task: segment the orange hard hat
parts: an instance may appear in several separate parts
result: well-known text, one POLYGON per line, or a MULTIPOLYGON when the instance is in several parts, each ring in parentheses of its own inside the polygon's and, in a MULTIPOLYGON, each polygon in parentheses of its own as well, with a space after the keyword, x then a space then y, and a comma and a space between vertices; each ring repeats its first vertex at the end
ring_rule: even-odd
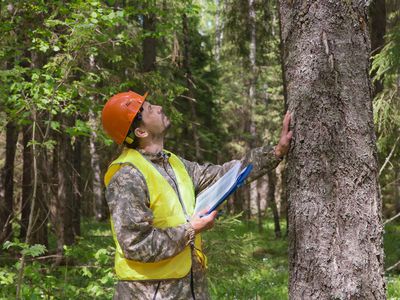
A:
POLYGON ((129 91, 116 94, 109 99, 105 105, 102 111, 102 123, 104 130, 107 134, 110 137, 118 144, 122 144, 127 136, 128 132, 133 120, 137 114, 140 109, 146 98, 148 93, 142 96, 132 91, 129 91))

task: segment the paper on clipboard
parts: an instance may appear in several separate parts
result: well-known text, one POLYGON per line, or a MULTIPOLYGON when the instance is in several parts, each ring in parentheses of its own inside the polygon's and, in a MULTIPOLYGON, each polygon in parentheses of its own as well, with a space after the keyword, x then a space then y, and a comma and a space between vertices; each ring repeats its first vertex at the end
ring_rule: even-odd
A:
POLYGON ((196 204, 194 214, 208 208, 207 214, 211 213, 214 210, 234 192, 237 188, 241 186, 244 181, 248 176, 252 170, 252 166, 251 164, 247 166, 241 171, 242 166, 241 162, 236 162, 232 168, 228 171, 216 182, 212 185, 207 188, 198 195, 196 199, 196 204))

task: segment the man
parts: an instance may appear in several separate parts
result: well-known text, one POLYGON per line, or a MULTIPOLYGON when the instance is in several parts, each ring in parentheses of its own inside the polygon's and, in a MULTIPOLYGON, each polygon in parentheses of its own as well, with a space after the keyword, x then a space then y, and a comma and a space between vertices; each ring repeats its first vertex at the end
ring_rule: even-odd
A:
MULTIPOLYGON (((102 113, 102 123, 107 134, 116 142, 126 146, 121 155, 110 166, 104 179, 107 187, 106 197, 110 210, 113 234, 116 246, 115 268, 118 279, 114 299, 209 299, 205 274, 205 257, 202 251, 200 233, 212 227, 216 216, 216 211, 206 216, 200 217, 205 211, 193 216, 196 195, 215 182, 234 165, 237 161, 228 162, 220 166, 209 164, 202 165, 188 161, 164 150, 164 138, 167 130, 170 126, 170 121, 163 111, 161 106, 154 105, 145 100, 147 95, 142 96, 133 92, 124 92, 111 97, 106 104, 102 113)), ((268 170, 276 167, 288 150, 292 134, 289 130, 290 114, 286 113, 280 140, 276 147, 265 146, 251 150, 242 160, 243 165, 254 164, 250 180, 265 174, 268 170)))

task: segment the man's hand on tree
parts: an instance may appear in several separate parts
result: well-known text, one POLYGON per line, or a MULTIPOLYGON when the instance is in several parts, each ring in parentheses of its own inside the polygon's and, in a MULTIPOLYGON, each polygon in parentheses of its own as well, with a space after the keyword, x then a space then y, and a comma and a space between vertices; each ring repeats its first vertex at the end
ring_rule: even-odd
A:
POLYGON ((209 215, 205 215, 208 212, 208 209, 204 209, 206 210, 201 211, 197 214, 191 218, 190 223, 193 228, 194 229, 196 234, 209 229, 213 227, 214 225, 214 221, 217 215, 217 211, 212 211, 209 215), (205 216, 201 217, 200 218, 200 216, 204 215, 205 216))
POLYGON ((289 111, 288 111, 285 116, 283 122, 283 124, 281 132, 281 136, 279 142, 275 148, 275 155, 280 158, 283 158, 287 153, 289 149, 292 136, 293 132, 289 130, 291 115, 289 111))

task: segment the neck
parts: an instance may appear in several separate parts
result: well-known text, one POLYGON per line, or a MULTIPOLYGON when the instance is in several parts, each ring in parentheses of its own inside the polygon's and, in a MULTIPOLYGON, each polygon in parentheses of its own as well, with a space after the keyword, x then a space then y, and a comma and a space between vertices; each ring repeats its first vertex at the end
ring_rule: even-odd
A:
POLYGON ((140 144, 139 148, 145 152, 147 153, 156 154, 162 151, 163 150, 164 140, 163 138, 159 139, 155 139, 144 141, 140 144))

